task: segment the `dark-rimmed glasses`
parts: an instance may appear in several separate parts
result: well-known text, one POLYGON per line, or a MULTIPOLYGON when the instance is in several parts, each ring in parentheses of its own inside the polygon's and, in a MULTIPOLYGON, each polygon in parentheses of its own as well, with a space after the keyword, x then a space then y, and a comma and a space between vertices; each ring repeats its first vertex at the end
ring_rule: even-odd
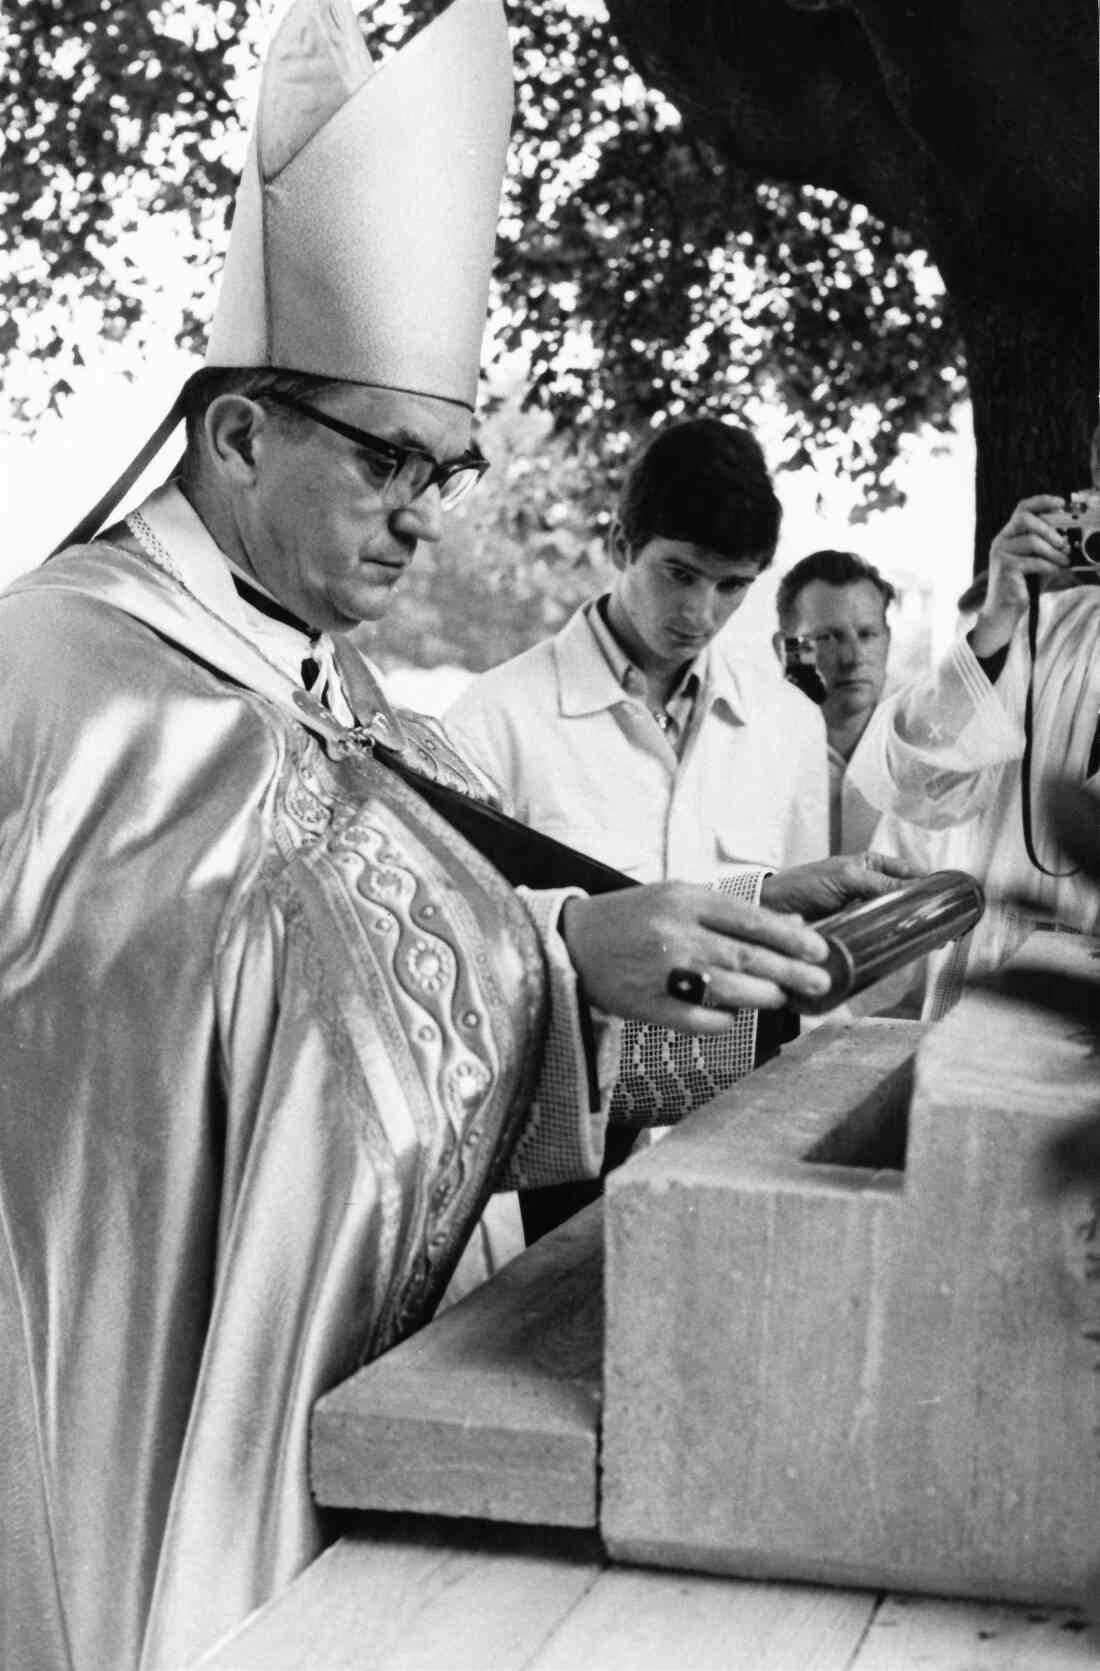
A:
POLYGON ((441 505, 449 509, 458 503, 477 483, 489 467, 489 462, 475 448, 451 460, 439 461, 427 450, 407 446, 376 436, 329 415, 294 397, 273 391, 264 391, 260 399, 272 402, 320 424, 353 443, 368 455, 383 476, 378 490, 384 499, 411 502, 434 485, 438 487, 441 505))

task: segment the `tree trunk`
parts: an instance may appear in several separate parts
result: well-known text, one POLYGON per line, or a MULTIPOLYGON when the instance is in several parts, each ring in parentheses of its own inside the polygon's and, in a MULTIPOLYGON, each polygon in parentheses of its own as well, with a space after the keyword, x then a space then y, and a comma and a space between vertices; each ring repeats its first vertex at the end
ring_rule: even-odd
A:
POLYGON ((966 343, 977 455, 975 569, 985 568, 991 539, 1007 519, 1018 500, 1036 492, 1066 493, 1091 486, 1090 441, 1097 422, 1097 368, 1098 362, 1097 291, 1094 272, 1081 275, 1081 307, 1069 314, 1052 305, 1040 310, 1020 295, 991 293, 980 282, 968 284, 961 276, 950 286, 966 343))
POLYGON ((612 20, 629 57, 735 165, 796 184, 833 189, 911 234, 939 265, 966 342, 977 446, 975 567, 984 567, 990 539, 1021 496, 1088 485, 1089 439, 1098 417, 1097 16, 1093 0, 608 0, 612 20))

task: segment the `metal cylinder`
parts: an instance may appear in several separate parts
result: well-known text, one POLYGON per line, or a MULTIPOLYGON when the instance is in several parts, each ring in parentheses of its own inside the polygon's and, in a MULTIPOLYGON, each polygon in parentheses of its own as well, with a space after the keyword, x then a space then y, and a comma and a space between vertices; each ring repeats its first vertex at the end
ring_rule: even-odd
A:
POLYGON ((821 1015, 905 964, 965 934, 978 922, 985 908, 984 892, 975 878, 962 871, 942 870, 905 884, 887 894, 844 909, 811 925, 826 941, 829 949, 825 967, 831 978, 830 990, 818 998, 791 997, 791 1007, 803 1014, 821 1015))

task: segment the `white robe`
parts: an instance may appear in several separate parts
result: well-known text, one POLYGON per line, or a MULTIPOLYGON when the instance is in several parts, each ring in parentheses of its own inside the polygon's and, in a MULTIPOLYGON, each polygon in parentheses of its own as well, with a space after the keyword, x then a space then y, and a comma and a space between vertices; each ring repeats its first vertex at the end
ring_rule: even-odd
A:
POLYGON ((1043 813, 1045 785, 1057 778, 1088 782, 1087 767, 1100 716, 1100 589, 1088 587, 1046 595, 1041 599, 1034 679, 1034 737, 1031 778, 1032 823, 1039 860, 1058 875, 1044 875, 1028 859, 1023 836, 1021 791, 1025 701, 1030 667, 1025 620, 1015 632, 1004 668, 995 684, 990 682, 965 638, 960 638, 938 667, 890 697, 879 706, 848 767, 853 784, 873 806, 929 830, 945 832, 936 849, 938 867, 968 870, 986 886, 986 916, 963 942, 935 954, 926 1015, 935 1020, 957 999, 963 982, 999 967, 1022 943, 1038 920, 1089 933, 1100 931, 1100 893, 1055 849, 1043 813))

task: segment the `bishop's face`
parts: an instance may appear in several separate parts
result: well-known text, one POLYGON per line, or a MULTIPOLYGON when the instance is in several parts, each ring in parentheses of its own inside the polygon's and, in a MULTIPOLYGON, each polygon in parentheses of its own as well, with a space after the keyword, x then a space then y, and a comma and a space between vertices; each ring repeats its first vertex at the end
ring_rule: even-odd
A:
MULTIPOLYGON (((291 412, 260 400, 264 415, 253 441, 254 485, 238 506, 238 535, 254 574, 283 605, 318 630, 342 632, 386 614, 397 583, 411 562, 420 540, 438 541, 442 531, 441 489, 435 483, 413 497, 401 478, 390 480, 385 457, 300 411, 291 412)), ((463 408, 432 397, 409 395, 352 384, 334 384, 307 399, 312 411, 394 445, 417 449, 442 463, 464 455, 470 447, 470 414, 463 408)))

